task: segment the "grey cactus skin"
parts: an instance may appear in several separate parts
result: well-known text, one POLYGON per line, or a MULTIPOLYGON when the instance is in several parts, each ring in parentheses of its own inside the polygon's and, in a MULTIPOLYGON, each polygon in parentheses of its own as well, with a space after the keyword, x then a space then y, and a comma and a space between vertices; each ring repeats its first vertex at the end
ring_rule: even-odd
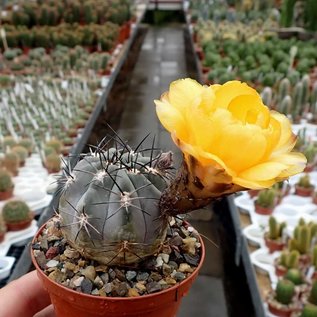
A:
POLYGON ((63 234, 67 241, 85 257, 96 260, 107 265, 131 265, 158 251, 165 238, 168 224, 168 216, 161 216, 158 205, 162 192, 168 185, 167 177, 172 161, 170 153, 163 153, 154 158, 143 156, 141 152, 136 153, 132 151, 119 150, 112 148, 107 151, 101 151, 100 153, 86 156, 75 166, 72 172, 67 175, 59 205, 59 212, 63 234))

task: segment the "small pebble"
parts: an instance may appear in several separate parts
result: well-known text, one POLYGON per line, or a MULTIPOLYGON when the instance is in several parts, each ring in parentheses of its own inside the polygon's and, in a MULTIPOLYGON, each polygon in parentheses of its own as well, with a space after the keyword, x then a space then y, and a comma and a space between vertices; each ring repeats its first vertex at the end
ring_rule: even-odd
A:
POLYGON ((181 272, 177 272, 171 276, 175 279, 175 280, 179 282, 185 279, 186 277, 187 276, 183 273, 181 272))
POLYGON ((104 287, 104 291, 108 294, 111 293, 112 289, 112 283, 106 283, 104 287))
POLYGON ((175 285, 177 283, 176 280, 171 277, 167 277, 164 279, 167 284, 170 285, 175 285))
POLYGON ((62 283, 63 282, 65 278, 65 274, 58 270, 54 270, 56 271, 51 272, 48 276, 50 279, 58 283, 62 283))
POLYGON ((99 290, 96 288, 91 291, 91 295, 95 295, 100 296, 99 290))
POLYGON ((127 271, 125 277, 126 275, 126 279, 129 281, 133 280, 136 276, 138 274, 134 271, 127 271))
POLYGON ((161 290, 162 287, 160 283, 154 281, 149 283, 146 286, 147 292, 150 294, 161 290))
POLYGON ((169 254, 166 254, 162 253, 158 255, 160 256, 158 257, 161 257, 164 263, 168 263, 169 261, 169 254))
POLYGON ((146 289, 145 285, 140 282, 139 282, 135 284, 135 288, 140 291, 142 292, 146 291, 146 289))
POLYGON ((191 255, 195 255, 196 254, 196 250, 195 245, 197 241, 196 238, 188 237, 184 239, 183 238, 183 242, 182 249, 191 255))
POLYGON ((162 267, 162 272, 164 276, 168 276, 169 275, 173 272, 174 268, 169 265, 164 263, 162 267))
POLYGON ((81 286, 82 282, 83 282, 84 278, 82 275, 81 277, 79 277, 73 280, 72 283, 75 284, 73 285, 77 287, 81 286))
POLYGON ((46 251, 45 255, 47 259, 52 259, 56 257, 59 253, 59 248, 57 247, 51 247, 46 251))
POLYGON ((72 259, 76 259, 79 258, 80 255, 78 251, 74 250, 75 249, 66 248, 64 252, 64 255, 68 258, 72 259))
POLYGON ((105 284, 109 282, 109 274, 107 273, 103 273, 105 274, 100 275, 100 277, 104 283, 105 284))
POLYGON ((91 294, 91 292, 93 288, 93 284, 91 280, 87 278, 84 278, 84 279, 81 284, 81 288, 82 292, 87 294, 91 294))
POLYGON ((155 272, 152 272, 149 277, 150 279, 157 282, 158 281, 162 279, 162 277, 159 273, 155 272))
POLYGON ((35 257, 37 262, 40 267, 40 268, 44 270, 46 267, 46 263, 48 262, 43 251, 34 250, 34 257, 35 257))
POLYGON ((193 270, 189 264, 185 263, 181 263, 179 266, 179 272, 185 273, 189 273, 193 272, 193 270))
POLYGON ((84 269, 81 272, 81 274, 85 276, 87 278, 92 281, 94 281, 94 280, 96 276, 96 272, 94 266, 90 266, 92 265, 88 266, 84 269))
POLYGON ((133 288, 129 288, 131 289, 128 289, 128 297, 136 297, 140 296, 140 295, 137 290, 138 289, 133 288))
POLYGON ((98 288, 99 289, 101 289, 103 287, 104 283, 102 279, 98 276, 97 275, 93 282, 95 286, 96 285, 98 288))
POLYGON ((158 256, 156 259, 156 265, 157 269, 158 267, 162 267, 164 262, 161 256, 158 256))
POLYGON ((52 268, 57 266, 60 262, 56 260, 51 260, 47 262, 46 265, 47 268, 52 268))
POLYGON ((145 272, 140 272, 137 276, 137 278, 136 276, 137 281, 146 281, 148 279, 149 275, 149 273, 145 272))

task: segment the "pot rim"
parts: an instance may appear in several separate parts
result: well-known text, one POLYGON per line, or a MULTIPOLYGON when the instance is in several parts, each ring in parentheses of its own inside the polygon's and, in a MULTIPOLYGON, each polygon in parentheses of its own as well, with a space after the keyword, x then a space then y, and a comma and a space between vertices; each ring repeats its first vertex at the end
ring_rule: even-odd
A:
POLYGON ((41 226, 33 238, 30 245, 30 250, 32 262, 38 274, 41 274, 42 277, 49 280, 53 284, 61 288, 65 291, 70 293, 70 294, 83 296, 87 298, 92 298, 90 299, 102 301, 107 300, 115 302, 124 301, 139 301, 152 298, 162 294, 166 294, 174 291, 181 287, 188 282, 188 280, 193 278, 197 276, 204 262, 205 256, 205 246, 201 236, 199 234, 199 241, 201 245, 201 254, 200 261, 198 265, 191 274, 182 281, 167 289, 156 292, 152 294, 143 295, 136 297, 115 297, 97 296, 79 292, 66 287, 48 278, 48 277, 39 266, 36 260, 32 249, 32 245, 35 241, 35 240, 43 230, 47 224, 51 218, 41 226))

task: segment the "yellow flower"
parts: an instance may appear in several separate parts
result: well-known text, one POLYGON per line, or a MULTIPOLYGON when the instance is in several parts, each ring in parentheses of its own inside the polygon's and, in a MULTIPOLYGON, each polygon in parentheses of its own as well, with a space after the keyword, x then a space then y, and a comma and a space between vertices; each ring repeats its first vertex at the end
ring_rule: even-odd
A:
POLYGON ((237 81, 230 81, 222 85, 203 86, 191 79, 186 78, 171 83, 169 91, 163 94, 160 100, 155 100, 157 114, 162 124, 171 134, 174 141, 183 152, 188 171, 194 181, 210 192, 215 192, 209 197, 217 196, 217 192, 230 193, 244 188, 257 189, 270 187, 276 182, 283 180, 302 171, 306 163, 306 158, 300 153, 291 152, 296 142, 296 137, 292 132, 289 120, 283 115, 270 110, 263 104, 260 96, 255 90, 244 83, 237 81))

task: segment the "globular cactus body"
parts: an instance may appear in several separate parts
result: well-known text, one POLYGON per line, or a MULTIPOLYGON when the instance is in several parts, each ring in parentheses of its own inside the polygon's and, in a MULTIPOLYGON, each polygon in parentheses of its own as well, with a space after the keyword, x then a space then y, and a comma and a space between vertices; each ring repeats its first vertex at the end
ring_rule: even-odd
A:
POLYGON ((316 305, 308 304, 303 308, 303 310, 300 316, 301 317, 317 317, 317 307, 316 305))
POLYGON ((290 281, 286 280, 280 280, 277 285, 276 290, 276 297, 275 297, 278 302, 284 305, 288 305, 290 304, 295 293, 295 288, 294 284, 290 281))
POLYGON ((31 216, 31 212, 30 209, 26 203, 22 201, 17 200, 13 200, 8 202, 3 206, 2 214, 4 219, 6 223, 17 223, 22 221, 29 220, 31 216))
POLYGON ((161 196, 161 191, 167 187, 166 174, 166 168, 170 168, 171 154, 162 154, 155 158, 143 156, 141 152, 118 150, 112 148, 95 155, 85 156, 75 167, 65 182, 63 192, 60 199, 59 210, 62 228, 64 235, 70 244, 87 257, 97 260, 101 263, 115 265, 125 265, 137 262, 145 257, 155 253, 165 238, 168 222, 166 217, 162 217, 159 211, 158 201, 161 196))

